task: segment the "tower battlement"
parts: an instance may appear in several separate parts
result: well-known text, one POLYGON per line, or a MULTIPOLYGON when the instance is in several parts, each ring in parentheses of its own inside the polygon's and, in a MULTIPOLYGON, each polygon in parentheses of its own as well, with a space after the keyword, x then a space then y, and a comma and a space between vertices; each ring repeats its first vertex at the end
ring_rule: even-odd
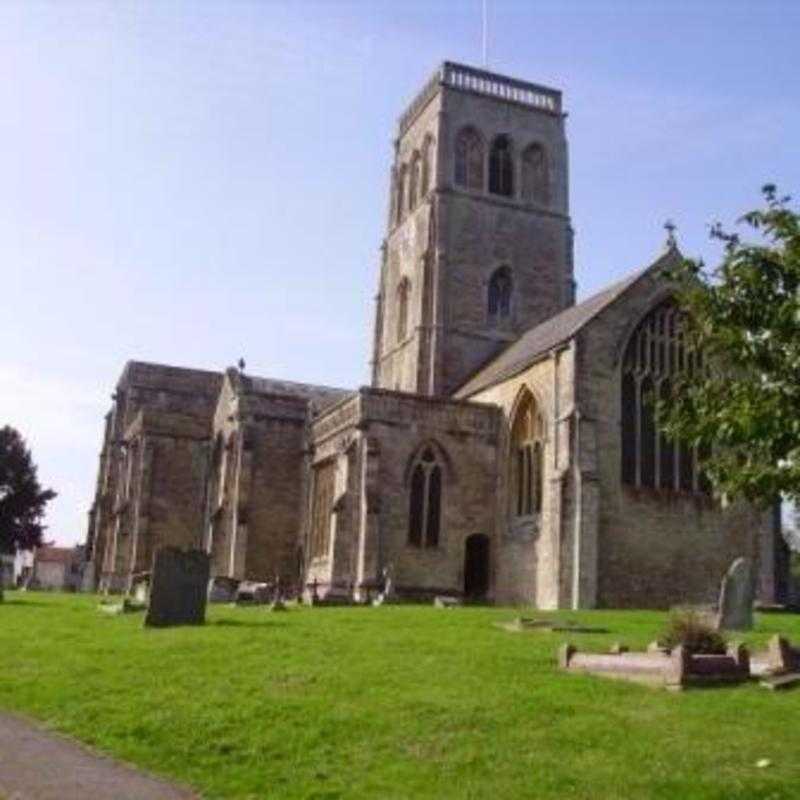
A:
POLYGON ((538 84, 502 75, 485 70, 445 60, 436 70, 399 118, 398 127, 400 136, 407 130, 419 113, 443 86, 451 89, 494 97, 502 101, 516 103, 553 114, 562 114, 562 93, 555 89, 538 84))

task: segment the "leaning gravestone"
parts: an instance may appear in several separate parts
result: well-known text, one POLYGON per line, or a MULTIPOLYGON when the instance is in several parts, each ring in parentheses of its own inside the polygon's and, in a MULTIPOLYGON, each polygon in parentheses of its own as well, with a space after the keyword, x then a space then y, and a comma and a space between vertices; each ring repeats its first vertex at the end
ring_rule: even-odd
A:
POLYGON ((157 551, 154 560, 150 588, 149 604, 144 625, 162 627, 176 625, 195 625, 204 623, 210 567, 210 560, 208 554, 199 550, 190 550, 186 551, 173 547, 165 547, 157 551))
POLYGON ((741 556, 732 563, 722 582, 720 594, 717 622, 717 628, 721 630, 750 630, 753 625, 753 607, 755 592, 755 577, 753 571, 752 560, 741 556))

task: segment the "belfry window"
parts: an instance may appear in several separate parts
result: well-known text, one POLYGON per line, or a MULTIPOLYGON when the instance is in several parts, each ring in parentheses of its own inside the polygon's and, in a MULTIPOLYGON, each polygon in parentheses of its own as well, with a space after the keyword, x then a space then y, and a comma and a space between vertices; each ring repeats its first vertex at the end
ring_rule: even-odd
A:
POLYGON ((427 196, 430 187, 431 177, 431 163, 433 144, 433 140, 430 135, 425 138, 422 150, 422 160, 420 190, 420 200, 427 196))
POLYGON ((490 324, 497 324, 501 321, 509 318, 511 314, 511 297, 513 288, 511 271, 508 267, 504 266, 495 270, 490 279, 488 290, 488 317, 490 324))
POLYGON ((500 135, 495 138, 492 144, 489 159, 489 192, 498 195, 511 197, 513 193, 513 157, 511 141, 508 136, 500 135))
POLYGON ((398 171, 396 183, 396 197, 395 208, 396 216, 395 221, 397 225, 403 220, 405 211, 405 196, 407 173, 407 169, 406 165, 402 165, 398 171))
POLYGON ((455 184, 473 190, 482 191, 484 187, 484 148, 483 141, 479 133, 474 128, 465 128, 458 134, 455 147, 455 184))
POLYGON ((418 194, 420 187, 420 178, 421 164, 419 152, 415 151, 410 164, 408 196, 408 210, 411 211, 415 208, 418 202, 418 194))
POLYGON ((526 148, 522 156, 522 199, 528 202, 532 202, 547 206, 550 200, 549 171, 546 155, 543 147, 539 144, 533 144, 526 148))
POLYGON ((330 540, 331 516, 333 512, 333 507, 335 476, 335 460, 331 459, 315 466, 313 473, 313 501, 309 548, 310 554, 312 558, 324 557, 328 555, 330 540))
POLYGON ((698 470, 697 452, 694 447, 668 439, 657 423, 655 410, 657 402, 668 398, 673 380, 681 372, 700 363, 697 355, 689 350, 682 334, 682 314, 670 300, 657 306, 639 323, 627 346, 623 360, 621 380, 621 477, 624 484, 637 487, 691 491, 707 491, 708 487, 704 477, 698 470))
POLYGON ((397 308, 396 333, 397 341, 400 342, 404 340, 408 333, 409 298, 411 286, 410 282, 408 278, 403 278, 398 286, 396 306, 397 308))
POLYGON ((530 516, 542 512, 543 486, 544 421, 537 409, 532 395, 527 394, 520 403, 511 430, 511 478, 512 512, 517 517, 530 516))
POLYGON ((408 544, 417 547, 438 547, 440 532, 442 477, 442 468, 432 447, 426 447, 414 462, 411 473, 411 485, 409 515, 408 544))

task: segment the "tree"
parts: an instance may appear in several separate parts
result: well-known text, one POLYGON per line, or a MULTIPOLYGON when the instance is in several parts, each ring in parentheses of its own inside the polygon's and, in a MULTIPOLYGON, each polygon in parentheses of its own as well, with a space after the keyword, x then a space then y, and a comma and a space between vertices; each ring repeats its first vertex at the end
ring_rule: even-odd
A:
MULTIPOLYGON (((41 545, 44 529, 43 520, 46 504, 57 495, 52 489, 42 489, 37 478, 37 470, 24 440, 17 430, 5 425, 0 431, 0 554, 12 554, 21 549, 26 550, 41 545)), ((2 599, 2 572, 0 572, 0 599, 2 599)))
POLYGON ((711 236, 724 244, 723 258, 718 267, 708 271, 702 261, 687 259, 668 275, 678 284, 677 301, 685 313, 684 334, 688 351, 700 354, 689 360, 690 367, 676 383, 669 399, 659 405, 659 415, 669 436, 695 445, 703 456, 701 465, 717 490, 732 498, 743 498, 765 508, 780 497, 800 501, 800 255, 800 217, 790 206, 790 197, 779 197, 773 184, 763 187, 765 207, 746 214, 737 222, 757 238, 755 242, 746 242, 736 233, 726 232, 719 223, 712 228, 711 236))

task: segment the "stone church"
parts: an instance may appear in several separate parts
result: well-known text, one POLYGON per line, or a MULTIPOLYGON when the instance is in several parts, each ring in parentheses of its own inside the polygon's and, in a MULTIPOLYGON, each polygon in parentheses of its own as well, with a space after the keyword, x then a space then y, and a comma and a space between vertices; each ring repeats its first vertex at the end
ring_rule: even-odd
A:
POLYGON ((391 171, 391 196, 376 299, 371 386, 350 390, 257 377, 233 367, 222 373, 132 361, 122 371, 106 421, 95 497, 90 514, 88 545, 99 589, 122 592, 150 569, 154 550, 167 544, 208 550, 215 578, 273 581, 328 597, 364 601, 379 587, 388 568, 399 596, 420 599, 443 593, 546 608, 651 607, 713 599, 724 570, 740 554, 757 560, 762 600, 775 598, 778 542, 773 516, 714 497, 698 468, 698 453, 666 439, 657 427, 650 398, 666 391, 672 376, 692 363, 663 269, 681 258, 672 239, 652 263, 576 305, 564 114, 560 91, 446 61, 399 118, 391 171))

